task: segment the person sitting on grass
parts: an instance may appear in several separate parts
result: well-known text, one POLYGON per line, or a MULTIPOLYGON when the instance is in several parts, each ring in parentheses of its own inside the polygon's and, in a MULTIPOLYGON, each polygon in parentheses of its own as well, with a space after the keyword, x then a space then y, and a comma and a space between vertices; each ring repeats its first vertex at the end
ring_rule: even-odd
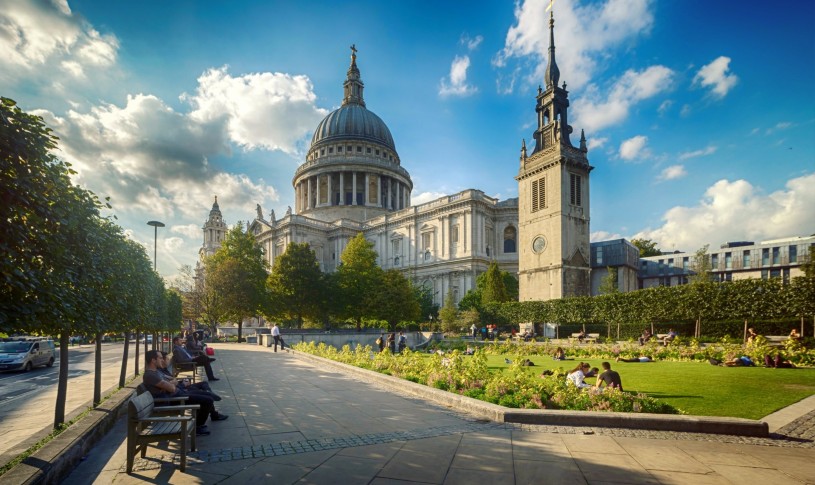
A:
POLYGON ((561 348, 563 347, 558 347, 553 355, 553 360, 572 360, 574 359, 567 358, 565 354, 565 351, 561 348))
POLYGON ((609 362, 603 362, 601 365, 604 370, 598 377, 595 385, 597 389, 601 389, 603 384, 605 384, 606 388, 614 388, 619 389, 622 393, 623 389, 621 382, 621 378, 618 372, 611 370, 611 366, 609 362))
POLYGON ((581 362, 567 375, 567 383, 571 383, 577 387, 582 389, 592 387, 584 381, 585 373, 589 371, 590 364, 581 362))
POLYGON ((474 349, 474 348, 469 345, 468 345, 466 349, 463 353, 463 355, 474 355, 475 350, 474 349))
POLYGON ((640 356, 638 357, 629 359, 620 357, 617 357, 616 360, 618 362, 624 362, 635 363, 644 362, 642 363, 649 362, 653 362, 653 359, 649 356, 640 356))
POLYGON ((784 360, 780 353, 774 358, 769 354, 765 356, 765 367, 772 368, 795 368, 794 364, 788 360, 784 360))
POLYGON ((585 372, 585 376, 586 378, 593 377, 597 377, 599 370, 597 367, 592 367, 586 374, 585 372))

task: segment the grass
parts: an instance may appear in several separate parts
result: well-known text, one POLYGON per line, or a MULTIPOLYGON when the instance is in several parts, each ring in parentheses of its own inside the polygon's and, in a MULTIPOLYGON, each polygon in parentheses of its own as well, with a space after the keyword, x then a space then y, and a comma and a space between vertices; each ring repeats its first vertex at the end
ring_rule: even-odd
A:
MULTIPOLYGON (((752 419, 759 419, 815 393, 815 368, 777 369, 758 367, 718 367, 706 363, 661 361, 650 363, 628 363, 611 361, 612 368, 620 373, 624 389, 628 392, 640 392, 668 403, 691 415, 738 417, 752 419)), ((553 361, 550 357, 533 355, 528 357, 536 365, 527 371, 539 374, 544 370, 562 368, 568 372, 577 365, 577 361, 553 361)), ((487 355, 488 366, 494 371, 504 371, 510 366, 504 362, 506 355, 487 355)), ((590 366, 600 368, 602 359, 589 359, 590 366)), ((587 378, 586 383, 595 384, 595 378, 587 378)))

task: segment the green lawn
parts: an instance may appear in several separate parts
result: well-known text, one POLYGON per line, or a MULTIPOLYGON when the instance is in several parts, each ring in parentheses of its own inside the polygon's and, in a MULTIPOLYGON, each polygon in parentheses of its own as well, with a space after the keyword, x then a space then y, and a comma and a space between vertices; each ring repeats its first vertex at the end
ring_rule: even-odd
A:
MULTIPOLYGON (((689 414, 709 416, 725 416, 758 419, 811 395, 815 394, 815 369, 772 369, 760 367, 720 367, 698 362, 677 362, 661 361, 649 363, 628 363, 611 361, 612 368, 620 373, 624 389, 628 392, 640 392, 668 403, 689 414)), ((560 367, 568 371, 576 366, 577 361, 554 361, 548 356, 529 356, 536 365, 528 370, 539 375, 544 369, 555 369, 560 367)), ((494 371, 504 371, 508 366, 503 355, 488 355, 488 365, 494 371)), ((590 366, 600 368, 601 359, 589 359, 590 366)), ((586 382, 593 384, 596 380, 590 377, 586 382)))

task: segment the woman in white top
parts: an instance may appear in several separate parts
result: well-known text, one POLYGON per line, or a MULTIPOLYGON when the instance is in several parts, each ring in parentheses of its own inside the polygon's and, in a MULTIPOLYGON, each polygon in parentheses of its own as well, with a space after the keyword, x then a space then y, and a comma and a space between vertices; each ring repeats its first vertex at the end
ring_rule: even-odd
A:
POLYGON ((588 388, 592 386, 584 382, 585 374, 590 368, 590 364, 581 362, 580 364, 567 375, 567 382, 570 382, 579 388, 588 388))

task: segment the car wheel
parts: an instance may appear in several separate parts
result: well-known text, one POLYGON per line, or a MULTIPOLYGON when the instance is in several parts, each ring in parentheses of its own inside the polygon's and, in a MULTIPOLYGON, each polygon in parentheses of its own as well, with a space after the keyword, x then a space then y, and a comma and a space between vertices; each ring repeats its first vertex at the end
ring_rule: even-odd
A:
POLYGON ((49 369, 50 368, 53 366, 54 362, 54 358, 52 357, 51 357, 46 365, 49 369))
POLYGON ((24 371, 27 372, 31 371, 33 367, 31 361, 27 362, 24 368, 24 371))

